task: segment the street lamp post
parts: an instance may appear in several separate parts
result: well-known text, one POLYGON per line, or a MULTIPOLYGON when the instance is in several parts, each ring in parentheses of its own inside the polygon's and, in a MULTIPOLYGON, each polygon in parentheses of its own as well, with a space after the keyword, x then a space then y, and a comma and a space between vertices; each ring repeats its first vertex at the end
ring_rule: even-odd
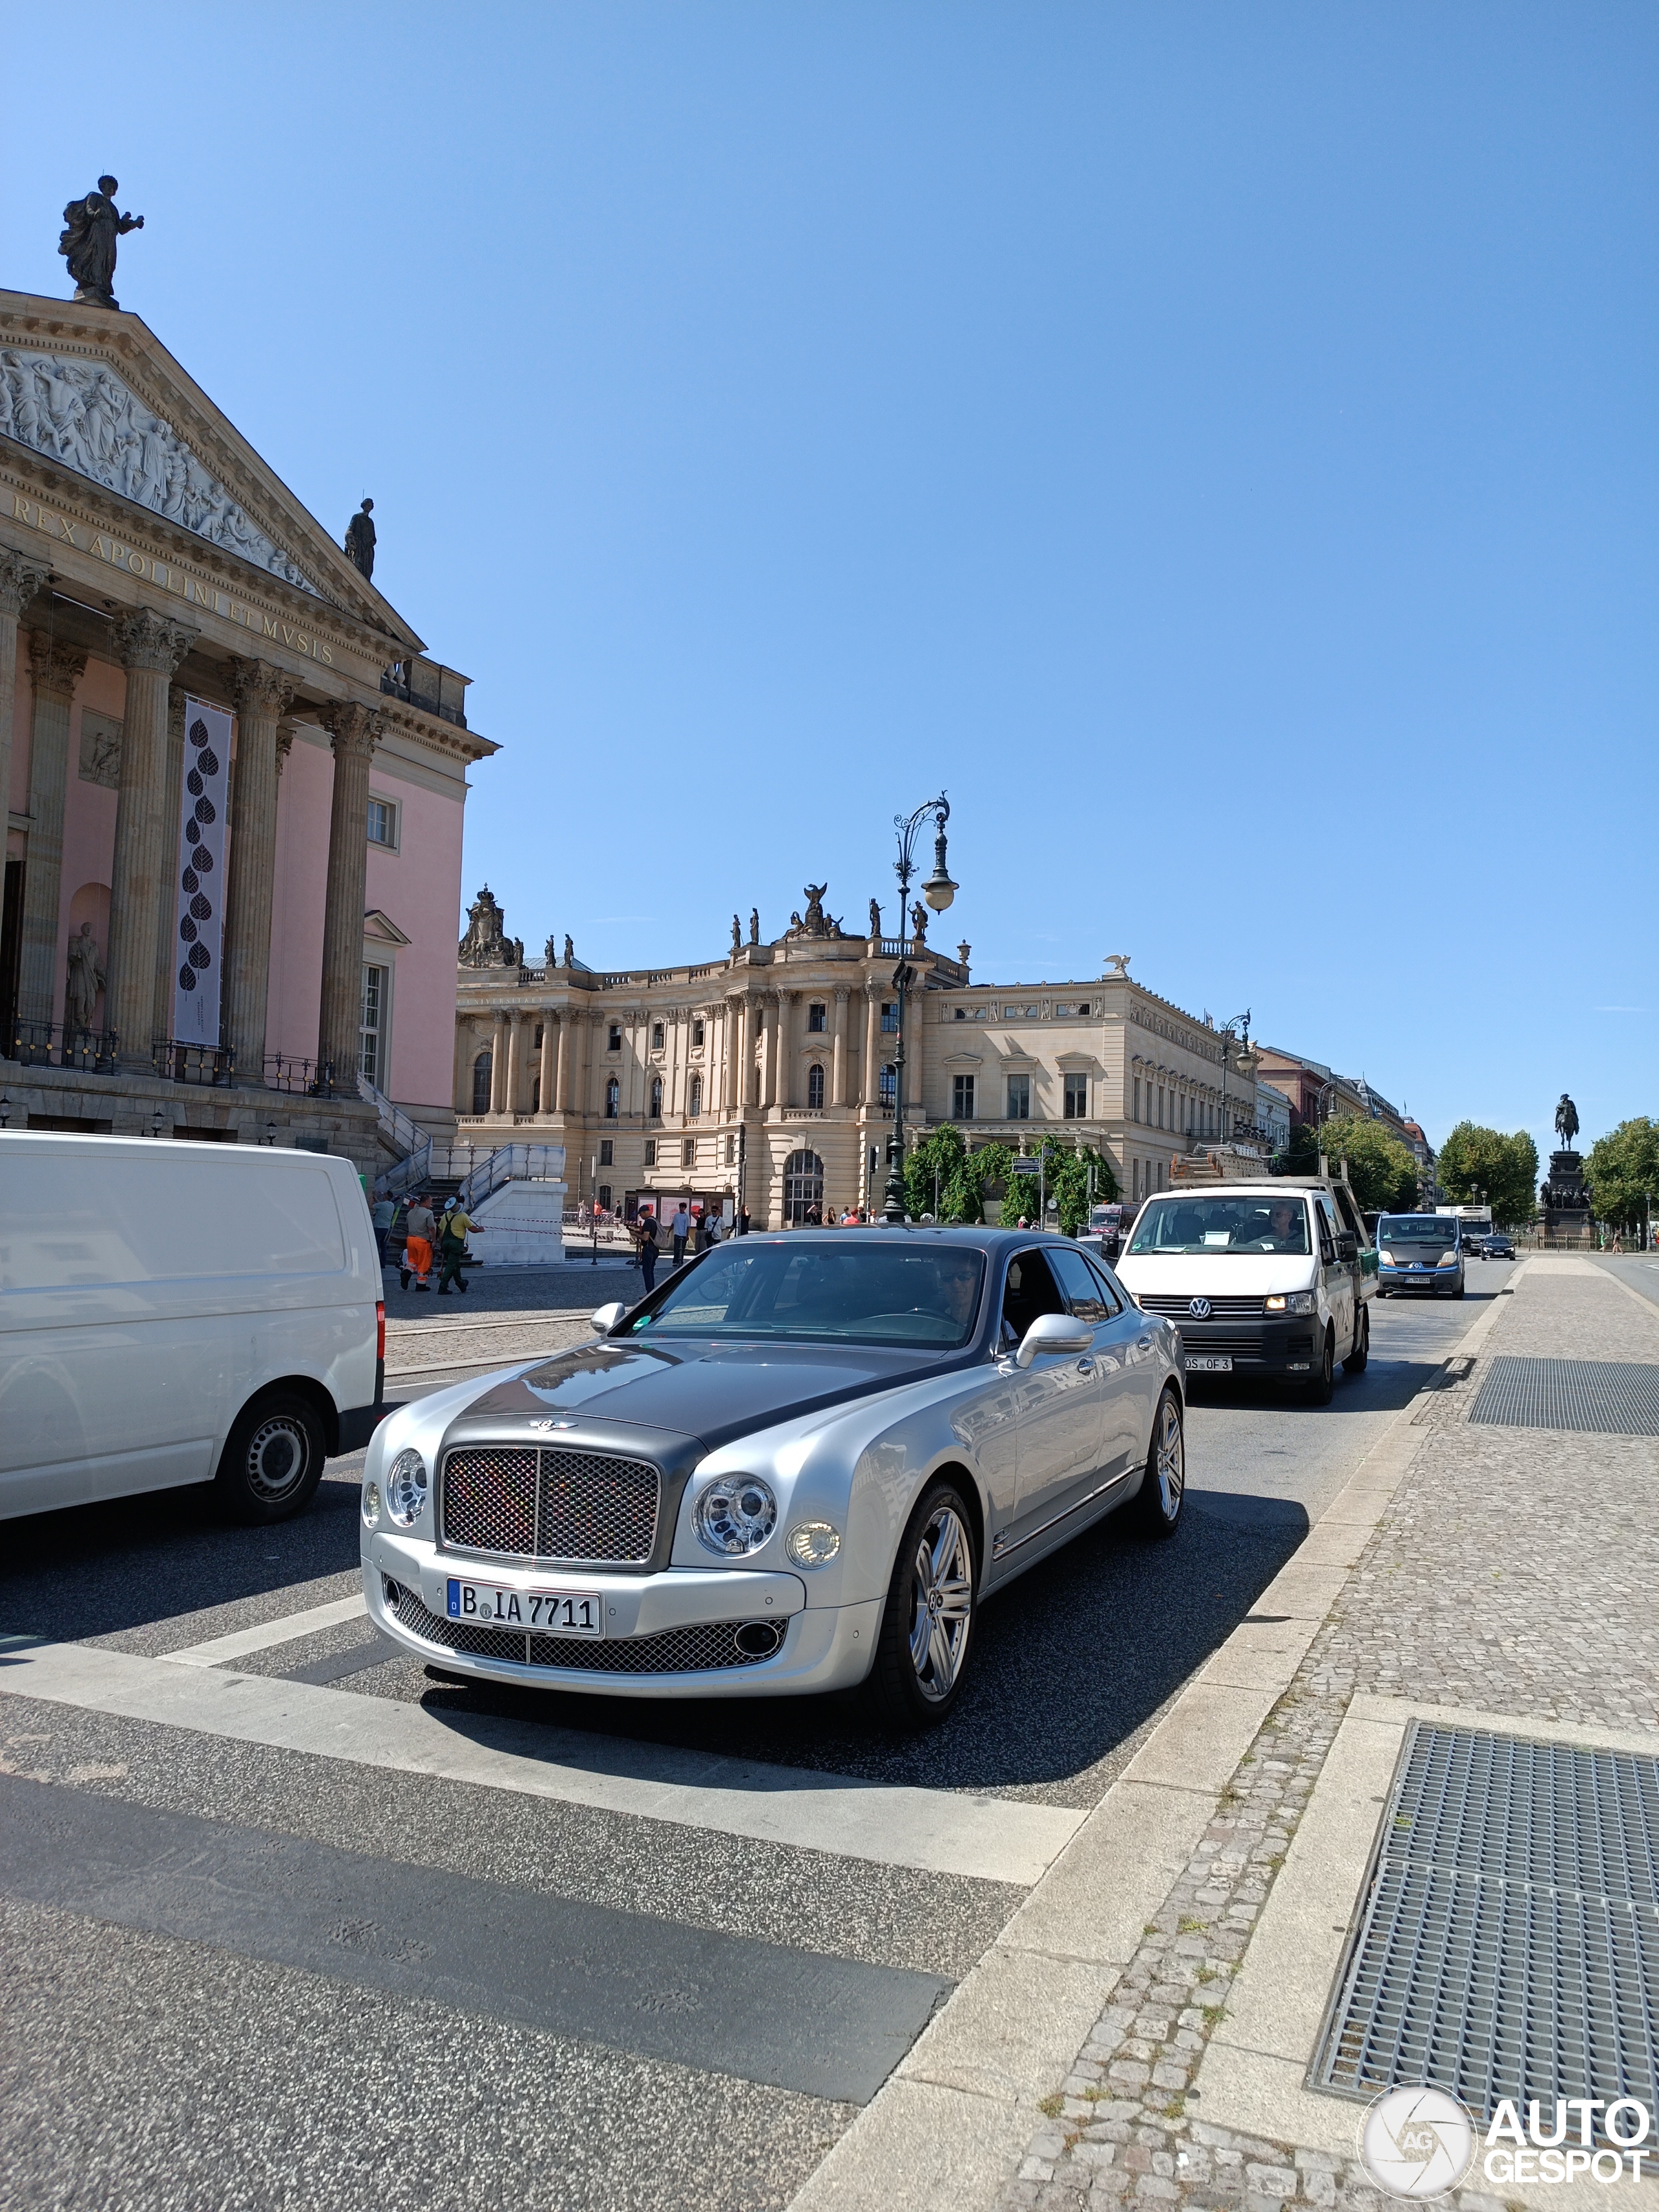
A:
MULTIPOLYGON (((903 948, 908 913, 908 890, 915 870, 914 843, 919 826, 930 813, 936 822, 934 869, 921 886, 922 895, 930 910, 940 914, 951 906, 957 887, 947 872, 945 827, 950 810, 943 793, 918 808, 908 817, 894 817, 900 854, 895 866, 899 884, 900 943, 903 948)), ((893 1130, 889 1146, 890 1170, 885 1191, 884 1218, 890 1224, 902 1224, 905 1218, 903 1178, 903 1105, 908 997, 918 973, 902 956, 891 978, 897 1004, 897 1018, 893 1130)))

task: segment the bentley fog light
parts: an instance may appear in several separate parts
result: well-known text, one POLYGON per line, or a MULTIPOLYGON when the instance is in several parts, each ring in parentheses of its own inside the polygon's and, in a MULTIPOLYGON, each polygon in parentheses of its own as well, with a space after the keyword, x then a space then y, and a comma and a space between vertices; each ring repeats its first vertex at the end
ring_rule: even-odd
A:
POLYGON ((1310 1315, 1316 1311, 1316 1294, 1310 1291, 1300 1291, 1284 1294, 1269 1295, 1264 1301, 1267 1314, 1310 1315))
POLYGON ((399 1452, 386 1472, 386 1502, 390 1518, 399 1526, 409 1527, 416 1520, 426 1501, 428 1478, 426 1464, 420 1452, 411 1449, 399 1452))
POLYGON ((372 1529, 378 1524, 380 1510, 380 1495, 378 1485, 370 1480, 364 1486, 362 1497, 362 1517, 366 1527, 372 1529))
POLYGON ((803 1566, 816 1566, 828 1563, 838 1553, 841 1541, 840 1532, 830 1523, 822 1521, 797 1522, 789 1531, 786 1541, 786 1549, 790 1559, 803 1566))
POLYGON ((718 1478, 699 1495, 693 1515, 698 1540, 711 1552, 726 1557, 744 1555, 759 1548, 773 1534, 777 1517, 776 1500, 771 1487, 763 1479, 745 1474, 718 1478))

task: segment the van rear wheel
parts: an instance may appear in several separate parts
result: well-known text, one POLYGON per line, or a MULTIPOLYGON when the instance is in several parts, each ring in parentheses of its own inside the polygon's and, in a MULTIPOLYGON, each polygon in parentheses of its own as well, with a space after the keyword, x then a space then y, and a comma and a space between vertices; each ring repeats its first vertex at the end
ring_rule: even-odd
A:
POLYGON ((320 1480, 326 1451, 321 1420, 310 1401, 296 1394, 276 1391, 255 1401, 239 1416, 224 1446, 216 1478, 216 1488, 224 1510, 233 1518, 249 1524, 269 1524, 290 1517, 308 1504, 320 1480))

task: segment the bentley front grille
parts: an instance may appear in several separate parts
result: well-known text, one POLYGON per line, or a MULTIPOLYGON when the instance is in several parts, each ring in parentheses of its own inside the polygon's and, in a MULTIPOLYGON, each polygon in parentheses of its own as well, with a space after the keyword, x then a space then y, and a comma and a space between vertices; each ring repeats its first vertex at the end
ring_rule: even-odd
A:
POLYGON ((655 1540, 660 1496, 659 1472, 647 1462, 586 1451, 556 1449, 469 1447, 451 1451, 444 1462, 441 1486, 441 1540, 447 1549, 552 1562, 637 1566, 649 1561, 655 1540))
POLYGON ((390 1582, 388 1599, 397 1620, 413 1634, 443 1650, 544 1668, 641 1675, 722 1670, 759 1664, 775 1655, 787 1635, 787 1621, 757 1620, 699 1624, 630 1638, 592 1639, 553 1637, 483 1628, 433 1615, 414 1591, 390 1582))

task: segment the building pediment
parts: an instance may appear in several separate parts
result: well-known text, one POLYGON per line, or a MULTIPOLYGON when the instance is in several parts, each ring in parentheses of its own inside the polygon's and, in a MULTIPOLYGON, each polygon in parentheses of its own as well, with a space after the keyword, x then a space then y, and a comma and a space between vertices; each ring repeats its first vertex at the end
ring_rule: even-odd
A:
POLYGON ((365 915, 364 932, 366 941, 396 946, 406 946, 412 941, 381 909, 368 909, 365 915))
POLYGON ((137 315, 0 291, 0 438, 60 470, 69 471, 118 499, 418 650, 421 641, 137 315))

